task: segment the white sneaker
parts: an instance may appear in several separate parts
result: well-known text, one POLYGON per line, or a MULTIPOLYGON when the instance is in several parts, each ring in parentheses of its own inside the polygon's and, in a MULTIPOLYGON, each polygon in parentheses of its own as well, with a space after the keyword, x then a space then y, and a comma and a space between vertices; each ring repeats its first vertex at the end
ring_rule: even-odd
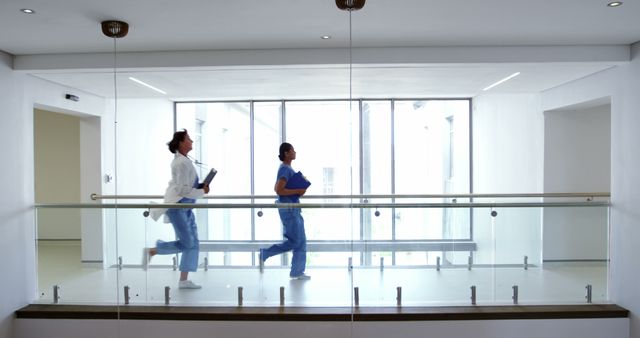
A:
POLYGON ((183 281, 179 281, 179 289, 198 289, 202 288, 202 286, 194 283, 190 280, 187 280, 183 281))
POLYGON ((144 271, 148 270, 151 257, 150 252, 150 248, 143 248, 142 257, 142 266, 144 271))
POLYGON ((303 274, 296 276, 291 276, 292 279, 301 280, 310 280, 311 278, 312 277, 308 275, 303 273, 303 274))

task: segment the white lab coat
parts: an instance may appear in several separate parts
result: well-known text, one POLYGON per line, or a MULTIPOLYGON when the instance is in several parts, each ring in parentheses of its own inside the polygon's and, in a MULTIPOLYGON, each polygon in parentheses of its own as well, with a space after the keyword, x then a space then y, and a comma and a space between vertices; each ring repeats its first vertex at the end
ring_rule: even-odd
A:
MULTIPOLYGON (((190 159, 176 151, 176 153, 171 165, 171 169, 172 177, 165 192, 164 199, 164 203, 176 203, 184 197, 194 199, 198 199, 204 197, 204 189, 199 189, 194 187, 194 184, 197 178, 197 173, 190 159)), ((154 208, 150 210, 151 217, 156 221, 165 213, 167 209, 154 208)), ((166 223, 171 223, 165 214, 164 221, 166 223)))

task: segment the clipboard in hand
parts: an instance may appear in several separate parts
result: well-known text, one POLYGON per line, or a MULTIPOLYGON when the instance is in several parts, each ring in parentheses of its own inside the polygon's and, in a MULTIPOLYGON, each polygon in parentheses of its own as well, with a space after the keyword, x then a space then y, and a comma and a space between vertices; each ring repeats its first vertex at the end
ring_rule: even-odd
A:
POLYGON ((210 171, 204 179, 203 182, 198 185, 198 188, 203 188, 205 184, 206 185, 210 185, 211 182, 217 173, 217 170, 213 168, 212 167, 210 171))

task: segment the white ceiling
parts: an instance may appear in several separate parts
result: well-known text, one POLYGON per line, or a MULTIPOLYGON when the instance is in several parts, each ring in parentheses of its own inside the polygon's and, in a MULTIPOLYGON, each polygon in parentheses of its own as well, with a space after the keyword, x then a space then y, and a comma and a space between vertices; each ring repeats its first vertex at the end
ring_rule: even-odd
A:
MULTIPOLYGON (((349 46, 349 30, 351 26, 353 47, 508 46, 609 45, 626 45, 640 41, 640 0, 628 0, 619 8, 609 8, 604 0, 481 0, 368 0, 364 9, 351 14, 337 9, 334 0, 256 0, 234 1, 212 0, 117 0, 107 1, 85 0, 0 0, 0 49, 16 56, 43 54, 113 53, 114 42, 101 34, 99 22, 117 18, 130 24, 130 35, 117 41, 118 52, 137 52, 262 49, 345 48, 349 46), (26 15, 18 11, 26 7, 36 10, 36 14, 26 15), (329 40, 319 39, 323 35, 331 35, 329 40)), ((356 67, 351 77, 354 97, 376 97, 473 96, 486 86, 516 71, 522 72, 520 76, 494 89, 499 92, 527 92, 544 90, 609 67, 611 63, 568 63, 529 64, 431 65, 356 67)), ((165 90, 167 95, 157 94, 128 80, 129 74, 121 74, 118 81, 119 97, 166 97, 170 99, 200 99, 344 97, 348 92, 349 68, 317 65, 313 67, 228 68, 133 72, 134 76, 165 90)), ((33 74, 45 79, 105 97, 113 96, 113 75, 88 70, 84 72, 50 72, 33 74)))
MULTIPOLYGON (((141 72, 131 72, 117 73, 118 98, 167 97, 177 101, 214 99, 218 100, 255 99, 283 99, 349 98, 349 68, 313 68, 250 69, 237 69, 141 72), (130 76, 165 90, 167 95, 160 94, 129 80, 130 76)), ((543 64, 447 66, 421 66, 384 68, 379 66, 370 68, 357 68, 353 70, 351 85, 352 98, 380 98, 473 97, 488 85, 519 70, 521 75, 495 88, 496 92, 508 93, 538 92, 598 71, 606 67, 601 64, 557 65, 543 64)), ((113 73, 43 73, 36 75, 50 81, 81 89, 103 97, 113 97, 114 89, 113 73)))

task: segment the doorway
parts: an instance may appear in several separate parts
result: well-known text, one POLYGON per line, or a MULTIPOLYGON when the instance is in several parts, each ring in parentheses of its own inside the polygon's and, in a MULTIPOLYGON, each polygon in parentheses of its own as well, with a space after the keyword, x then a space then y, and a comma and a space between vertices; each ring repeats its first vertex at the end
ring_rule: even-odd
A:
MULTIPOLYGON (((34 170, 35 202, 39 204, 60 203, 93 203, 90 194, 101 192, 101 122, 100 117, 58 110, 50 107, 35 107, 34 112, 34 170)), ((75 246, 79 256, 78 263, 84 265, 96 265, 102 267, 104 261, 102 213, 99 209, 53 209, 39 208, 37 214, 37 236, 38 244, 75 246)))

